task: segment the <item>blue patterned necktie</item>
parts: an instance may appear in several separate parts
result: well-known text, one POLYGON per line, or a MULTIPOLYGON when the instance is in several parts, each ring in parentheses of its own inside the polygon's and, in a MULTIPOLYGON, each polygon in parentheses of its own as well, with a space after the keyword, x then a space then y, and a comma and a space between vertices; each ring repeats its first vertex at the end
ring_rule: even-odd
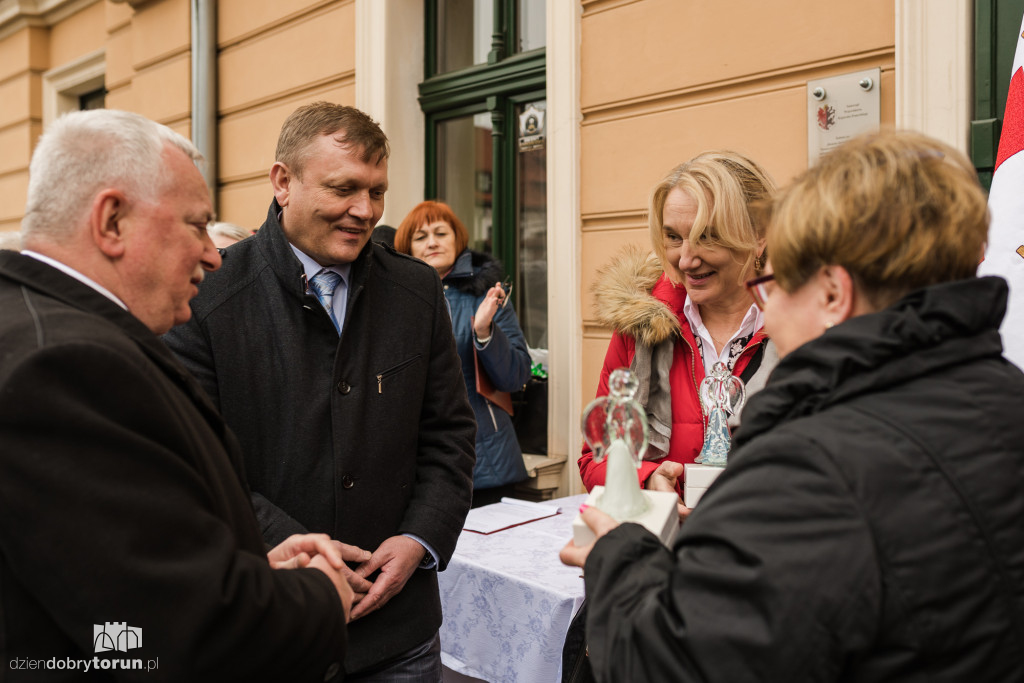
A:
POLYGON ((341 328, 333 309, 333 298, 335 289, 341 280, 341 276, 335 272, 324 269, 319 272, 311 279, 309 283, 314 293, 329 314, 331 320, 339 334, 341 328))

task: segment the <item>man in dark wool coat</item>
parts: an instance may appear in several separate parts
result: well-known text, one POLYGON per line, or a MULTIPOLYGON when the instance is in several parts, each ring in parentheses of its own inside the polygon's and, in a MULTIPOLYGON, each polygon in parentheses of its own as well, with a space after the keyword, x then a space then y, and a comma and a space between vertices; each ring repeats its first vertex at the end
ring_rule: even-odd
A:
POLYGON ((388 182, 388 140, 374 120, 355 108, 317 101, 299 108, 283 124, 270 177, 274 193, 265 221, 255 236, 225 249, 223 268, 205 281, 192 305, 193 319, 164 338, 208 392, 242 442, 257 515, 268 544, 295 533, 320 532, 373 553, 369 561, 356 565, 346 680, 438 683, 441 679, 439 628, 442 616, 436 572, 444 569, 453 552, 471 501, 476 423, 468 399, 441 284, 434 268, 371 239, 371 232, 382 215, 388 182))
POLYGON ((292 536, 267 554, 251 504, 238 442, 204 392, 157 336, 190 318, 189 301, 206 272, 217 270, 222 261, 206 230, 213 212, 194 146, 178 134, 137 114, 108 110, 71 113, 52 124, 39 143, 31 163, 22 252, 0 251, 0 546, 0 681, 109 680, 181 681, 252 680, 338 680, 346 650, 346 620, 353 597, 344 560, 362 561, 369 556, 321 535, 292 536))

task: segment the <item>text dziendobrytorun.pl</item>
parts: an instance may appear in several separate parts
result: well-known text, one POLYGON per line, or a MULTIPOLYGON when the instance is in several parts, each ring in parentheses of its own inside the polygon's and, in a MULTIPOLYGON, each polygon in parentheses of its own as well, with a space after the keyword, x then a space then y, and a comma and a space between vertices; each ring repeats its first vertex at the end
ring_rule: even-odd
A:
POLYGON ((136 670, 153 671, 159 669, 159 658, 146 660, 139 658, 126 659, 94 657, 90 659, 52 657, 48 659, 13 658, 9 662, 9 667, 11 671, 38 670, 63 670, 88 672, 94 670, 136 670))

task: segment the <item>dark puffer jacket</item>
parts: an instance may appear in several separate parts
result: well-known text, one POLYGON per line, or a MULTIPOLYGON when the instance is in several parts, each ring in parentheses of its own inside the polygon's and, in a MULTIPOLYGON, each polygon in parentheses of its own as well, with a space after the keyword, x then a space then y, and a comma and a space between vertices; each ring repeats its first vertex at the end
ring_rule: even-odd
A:
POLYGON ((846 321, 782 358, 764 390, 750 400, 726 469, 686 522, 671 553, 638 525, 622 525, 597 543, 586 565, 589 651, 600 681, 971 681, 1024 681, 1024 375, 1002 357, 998 326, 1005 310, 1007 287, 999 278, 984 278, 944 284, 912 293, 888 309, 846 321))
MULTIPOLYGON (((444 292, 451 314, 454 335, 468 394, 477 422, 476 443, 476 461, 473 473, 474 489, 479 490, 521 481, 528 476, 511 419, 503 409, 492 404, 477 392, 473 348, 472 318, 489 289, 504 278, 500 264, 488 255, 466 249, 457 259, 452 269, 443 280, 444 292)), ((492 338, 485 348, 478 350, 479 360, 497 390, 520 391, 529 378, 531 362, 526 343, 513 308, 510 303, 495 314, 492 327, 492 338)))

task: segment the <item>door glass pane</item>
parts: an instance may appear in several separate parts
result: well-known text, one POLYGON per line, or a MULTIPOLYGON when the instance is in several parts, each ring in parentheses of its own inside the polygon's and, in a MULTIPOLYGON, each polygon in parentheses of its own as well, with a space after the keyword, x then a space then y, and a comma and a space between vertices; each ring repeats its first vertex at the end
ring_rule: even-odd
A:
POLYGON ((546 132, 545 124, 546 102, 542 100, 516 106, 516 120, 518 124, 518 136, 516 148, 516 176, 517 180, 516 213, 520 295, 516 298, 517 310, 528 345, 534 348, 548 348, 547 328, 546 177, 546 132))
POLYGON ((493 157, 491 117, 487 112, 474 115, 446 120, 437 124, 437 159, 438 199, 447 202, 469 231, 469 248, 492 253, 492 199, 493 157))
POLYGON ((518 0, 518 27, 517 34, 519 39, 516 52, 523 52, 546 46, 546 13, 545 0, 518 0))
POLYGON ((437 73, 444 73, 487 62, 493 31, 493 0, 437 0, 437 73))

